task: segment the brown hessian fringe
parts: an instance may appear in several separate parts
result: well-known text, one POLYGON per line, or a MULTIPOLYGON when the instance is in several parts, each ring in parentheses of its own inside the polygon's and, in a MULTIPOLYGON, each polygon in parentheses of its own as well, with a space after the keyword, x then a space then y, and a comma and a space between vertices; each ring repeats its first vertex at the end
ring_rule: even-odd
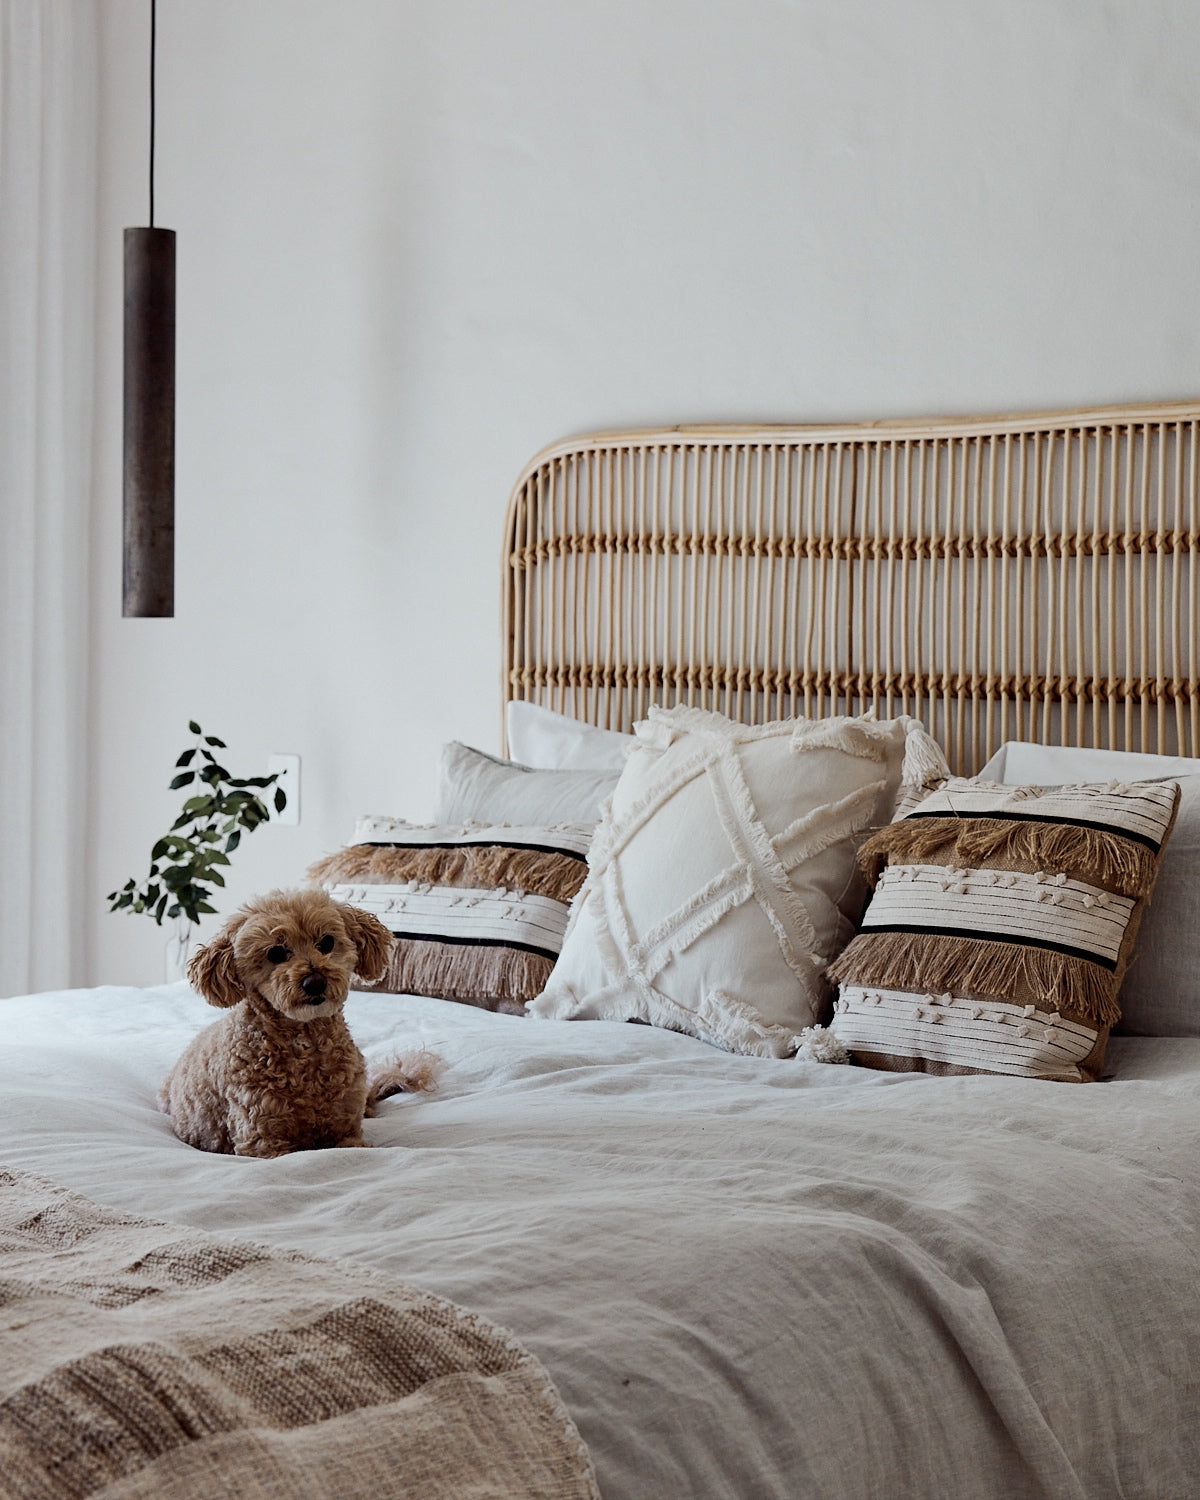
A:
POLYGON ((485 1009, 524 1014, 525 1003, 542 992, 555 962, 550 957, 500 945, 458 944, 402 937, 394 939, 387 969, 380 981, 369 985, 356 980, 353 987, 366 990, 421 995, 458 1001, 485 1009))
POLYGON ((308 869, 308 879, 324 885, 347 883, 388 884, 409 882, 476 889, 508 888, 569 903, 580 888, 587 873, 584 861, 570 856, 509 846, 468 845, 440 848, 356 844, 325 857, 308 869))
POLYGON ((922 994, 951 994, 959 997, 1003 1000, 1061 1011, 1065 1016, 1096 1026, 1113 1026, 1119 1018, 1117 975, 1085 959, 1024 945, 937 934, 872 932, 868 929, 860 933, 827 969, 829 977, 838 982, 897 989, 922 994))
POLYGON ((1107 830, 1064 824, 1026 822, 981 818, 929 817, 905 819, 891 824, 872 835, 859 850, 859 863, 873 888, 887 863, 926 863, 975 868, 1004 861, 1008 867, 1027 867, 1030 873, 1040 869, 1094 882, 1115 893, 1136 899, 1147 896, 1153 886, 1160 855, 1139 843, 1107 830))

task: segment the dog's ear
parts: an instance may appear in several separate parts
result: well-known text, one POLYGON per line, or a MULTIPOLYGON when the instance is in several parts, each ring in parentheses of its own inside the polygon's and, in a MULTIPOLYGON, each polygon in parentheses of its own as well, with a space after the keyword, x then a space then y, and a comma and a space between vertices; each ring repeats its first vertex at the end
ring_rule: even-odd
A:
POLYGON ((189 983, 211 1005, 223 1008, 235 1006, 245 997, 245 992, 239 980, 234 953, 233 939, 241 923, 235 921, 227 924, 212 941, 196 949, 189 959, 185 970, 189 983))
POLYGON ((372 983, 382 978, 387 969, 393 936, 388 928, 373 914, 352 906, 342 906, 341 913, 347 933, 357 950, 356 974, 366 983, 372 983))

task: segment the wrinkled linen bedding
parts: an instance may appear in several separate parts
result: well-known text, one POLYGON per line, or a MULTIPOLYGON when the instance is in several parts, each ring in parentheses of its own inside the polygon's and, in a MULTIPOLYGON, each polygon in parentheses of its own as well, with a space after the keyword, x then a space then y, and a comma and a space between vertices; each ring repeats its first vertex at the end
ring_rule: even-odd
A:
POLYGON ((0 1494, 26 1500, 73 1500, 94 1494, 127 1500, 205 1500, 286 1496, 293 1500, 404 1494, 420 1500, 598 1500, 590 1461, 543 1368, 506 1333, 454 1305, 357 1265, 246 1243, 102 1207, 35 1174, 0 1170, 0 1494))
POLYGON ((160 1077, 212 1012, 183 985, 147 990, 107 988, 0 1001, 0 1164, 39 1173, 116 1209, 369 1266, 465 1306, 510 1330, 543 1362, 590 1449, 605 1500, 623 1497, 1184 1496, 1200 1492, 1200 1310, 1200 1040, 1113 1039, 1106 1083, 1076 1085, 981 1077, 941 1078, 725 1054, 691 1038, 623 1023, 531 1021, 413 997, 354 995, 346 1019, 371 1061, 424 1043, 445 1061, 437 1094, 389 1101, 365 1131, 378 1150, 304 1153, 266 1162, 206 1155, 181 1144, 153 1103, 160 1077))

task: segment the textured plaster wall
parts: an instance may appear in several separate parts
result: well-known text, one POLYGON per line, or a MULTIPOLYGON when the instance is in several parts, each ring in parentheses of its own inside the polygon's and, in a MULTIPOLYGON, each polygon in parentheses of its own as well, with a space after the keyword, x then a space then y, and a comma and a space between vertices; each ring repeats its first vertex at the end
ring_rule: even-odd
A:
POLYGON ((1197 394, 1200 354, 1194 283, 1200 252, 1200 93, 1194 88, 1200 9, 1159 0, 727 0, 491 0, 160 0, 158 221, 178 230, 177 618, 170 622, 120 619, 120 228, 145 221, 147 6, 140 0, 103 0, 98 466, 93 562, 90 978, 159 979, 163 940, 148 922, 105 915, 102 894, 140 866, 177 804, 164 788, 191 715, 230 741, 234 769, 259 772, 274 749, 303 756, 303 822, 260 831, 239 850, 227 899, 297 879, 310 859, 342 841, 359 811, 428 815, 438 745, 455 736, 495 749, 498 739, 498 560, 504 499, 521 462, 550 439, 591 427, 702 419, 806 419, 1025 408, 1197 394))

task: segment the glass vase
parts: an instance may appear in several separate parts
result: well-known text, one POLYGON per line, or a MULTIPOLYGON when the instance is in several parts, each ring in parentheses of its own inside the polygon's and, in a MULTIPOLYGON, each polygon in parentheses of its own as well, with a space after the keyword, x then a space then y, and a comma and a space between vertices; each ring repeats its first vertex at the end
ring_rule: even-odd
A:
POLYGON ((175 918, 172 931, 165 948, 165 980, 169 983, 184 979, 187 961, 192 943, 194 929, 193 924, 182 915, 175 918))

